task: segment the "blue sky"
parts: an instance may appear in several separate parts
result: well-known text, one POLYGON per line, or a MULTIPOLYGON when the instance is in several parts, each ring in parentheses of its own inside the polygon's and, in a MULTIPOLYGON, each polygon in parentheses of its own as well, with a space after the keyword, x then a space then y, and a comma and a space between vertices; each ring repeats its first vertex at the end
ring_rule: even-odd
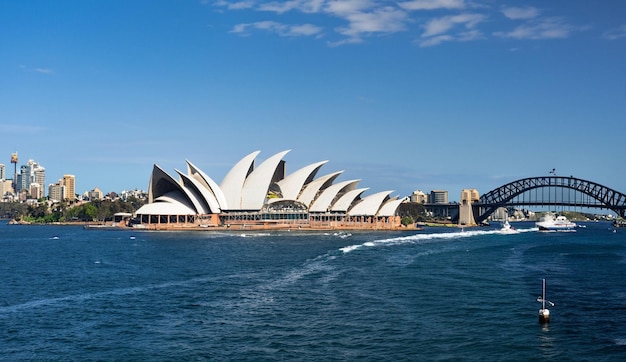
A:
POLYGON ((10 153, 18 151, 21 165, 32 158, 46 168, 46 184, 54 183, 65 174, 75 174, 79 193, 98 187, 105 192, 147 187, 154 163, 175 176, 175 169, 185 170, 187 158, 219 183, 235 162, 254 150, 261 150, 257 163, 285 149, 293 150, 284 158, 289 172, 320 160, 330 160, 317 175, 346 170, 339 180, 360 179, 359 187, 370 187, 369 193, 395 189, 393 195, 405 196, 416 190, 447 189, 451 200, 458 200, 462 188, 477 188, 481 194, 506 183, 526 177, 547 175, 553 167, 558 175, 574 175, 626 192, 626 169, 622 163, 626 141, 626 2, 611 0, 598 2, 585 0, 541 1, 437 0, 373 1, 364 0, 226 1, 144 0, 68 1, 0 1, 0 160, 10 169, 10 153))

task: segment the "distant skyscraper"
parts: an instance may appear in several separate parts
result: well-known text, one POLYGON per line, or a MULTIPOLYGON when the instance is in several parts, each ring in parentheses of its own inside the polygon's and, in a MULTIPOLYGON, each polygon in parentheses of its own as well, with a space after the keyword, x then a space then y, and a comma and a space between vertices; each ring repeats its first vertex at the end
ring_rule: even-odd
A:
POLYGON ((40 184, 36 183, 31 183, 29 186, 29 193, 31 197, 31 198, 38 199, 42 198, 44 196, 44 192, 43 188, 40 184))
POLYGON ((34 170, 34 180, 33 182, 38 184, 42 186, 42 189, 45 184, 45 168, 39 165, 34 170))
POLYGON ((430 194, 430 203, 443 204, 448 203, 448 192, 445 190, 432 190, 430 194))
POLYGON ((6 179, 6 166, 4 164, 0 164, 0 181, 6 179))
POLYGON ((12 184, 14 192, 17 193, 17 170, 18 156, 17 152, 16 152, 11 155, 11 162, 14 166, 13 185, 12 184))
POLYGON ((24 189, 28 189, 31 170, 31 166, 27 164, 25 165, 20 166, 20 171, 18 175, 17 176, 16 183, 17 187, 16 188, 16 192, 18 192, 24 189))
POLYGON ((75 177, 76 176, 67 174, 68 175, 64 175, 62 181, 62 185, 65 186, 65 199, 67 199, 71 201, 74 201, 76 196, 75 191, 75 177))
MULTIPOLYGON (((35 161, 31 159, 24 165, 20 166, 20 173, 17 177, 16 183, 17 187, 16 193, 22 190, 28 190, 30 194, 31 184, 45 185, 45 169, 35 161)), ((31 197, 36 198, 43 197, 43 186, 38 189, 42 190, 36 195, 31 194, 31 197)))
POLYGON ((62 180, 58 180, 60 181, 56 184, 50 184, 48 190, 48 196, 50 200, 60 201, 64 199, 65 199, 65 186, 62 185, 62 180))

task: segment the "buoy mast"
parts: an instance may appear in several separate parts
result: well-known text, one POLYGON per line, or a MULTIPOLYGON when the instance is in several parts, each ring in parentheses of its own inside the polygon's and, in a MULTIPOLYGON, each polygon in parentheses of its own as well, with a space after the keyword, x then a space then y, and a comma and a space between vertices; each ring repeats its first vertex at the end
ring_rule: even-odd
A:
POLYGON ((539 311, 539 322, 540 324, 544 324, 549 323, 550 319, 550 313, 549 309, 546 308, 546 303, 550 305, 550 306, 554 306, 554 303, 550 301, 546 300, 546 280, 542 278, 542 294, 541 296, 537 298, 537 303, 538 302, 542 303, 542 307, 539 311))

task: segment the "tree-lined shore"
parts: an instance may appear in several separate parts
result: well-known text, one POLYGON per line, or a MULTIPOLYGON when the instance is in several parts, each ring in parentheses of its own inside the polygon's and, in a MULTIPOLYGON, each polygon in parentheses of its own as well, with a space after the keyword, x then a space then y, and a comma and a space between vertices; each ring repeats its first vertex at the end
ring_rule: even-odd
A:
POLYGON ((72 203, 63 202, 53 203, 46 201, 39 202, 35 204, 31 204, 16 202, 0 203, 0 218, 14 220, 21 223, 36 224, 45 224, 79 222, 100 222, 112 220, 114 214, 121 212, 133 213, 146 202, 134 197, 130 197, 125 200, 119 199, 112 200, 106 199, 72 203))

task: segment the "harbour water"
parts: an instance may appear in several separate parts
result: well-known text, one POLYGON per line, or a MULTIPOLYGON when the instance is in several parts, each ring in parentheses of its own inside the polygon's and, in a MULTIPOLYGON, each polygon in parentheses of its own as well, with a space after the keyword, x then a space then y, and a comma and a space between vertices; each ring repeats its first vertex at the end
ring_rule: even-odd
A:
POLYGON ((453 229, 428 228, 422 231, 377 233, 368 232, 334 233, 279 232, 273 233, 143 232, 123 230, 89 230, 67 226, 0 226, 0 360, 232 360, 243 361, 310 360, 433 361, 466 360, 514 361, 547 360, 626 361, 626 228, 614 231, 609 223, 589 223, 574 233, 540 233, 529 223, 515 223, 518 234, 502 234, 493 228, 453 229), (547 298, 555 303, 548 326, 537 323, 542 278, 547 279, 547 298))

